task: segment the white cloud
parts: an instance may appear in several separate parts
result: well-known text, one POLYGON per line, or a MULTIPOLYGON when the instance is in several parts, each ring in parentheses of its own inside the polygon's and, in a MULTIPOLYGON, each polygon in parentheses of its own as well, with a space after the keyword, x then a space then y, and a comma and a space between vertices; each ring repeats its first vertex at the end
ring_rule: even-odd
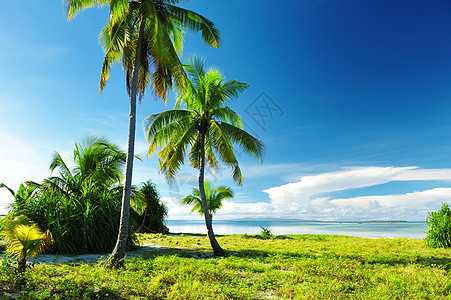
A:
POLYGON ((161 199, 166 205, 168 209, 168 219, 189 220, 198 220, 200 216, 196 213, 191 213, 191 207, 183 205, 180 205, 180 201, 175 197, 161 197, 161 199))
POLYGON ((395 218, 415 220, 425 219, 427 211, 437 208, 441 202, 449 201, 451 193, 451 188, 443 187, 411 192, 403 194, 397 194, 360 196, 349 198, 334 198, 330 194, 334 192, 373 186, 395 181, 451 181, 451 169, 421 169, 417 167, 360 167, 358 168, 349 168, 336 172, 328 172, 315 175, 301 177, 299 181, 263 190, 270 196, 273 213, 279 213, 278 217, 285 217, 290 214, 294 218, 329 220, 353 220, 387 218, 395 218))
POLYGON ((377 205, 383 208, 391 208, 406 209, 410 208, 421 209, 428 209, 430 203, 440 203, 445 201, 449 201, 451 193, 451 188, 436 188, 419 192, 415 192, 398 195, 366 196, 343 199, 333 199, 328 202, 339 207, 349 207, 365 209, 370 209, 372 206, 377 205))
MULTIPOLYGON (((267 218, 272 216, 275 210, 271 204, 266 202, 250 203, 236 203, 232 201, 224 200, 223 203, 223 207, 215 213, 214 218, 216 220, 234 219, 243 218, 267 218)), ((192 206, 180 205, 180 200, 175 197, 161 197, 161 199, 166 205, 168 209, 168 219, 187 220, 199 220, 200 218, 199 214, 195 212, 191 212, 192 206)))
POLYGON ((413 168, 405 172, 402 172, 397 175, 393 177, 393 180, 405 181, 422 180, 422 181, 429 180, 451 180, 451 169, 425 169, 413 168))
POLYGON ((271 204, 266 202, 248 203, 236 203, 232 201, 224 200, 223 202, 223 206, 216 214, 215 219, 225 219, 248 218, 267 218, 271 216, 274 212, 274 208, 271 204))
MULTIPOLYGON (((322 173, 322 174, 301 177, 299 181, 264 190, 269 196, 273 202, 280 203, 289 202, 295 199, 298 201, 308 201, 311 197, 315 195, 337 191, 370 186, 386 183, 395 180, 402 180, 402 176, 417 167, 360 167, 358 168, 351 168, 343 171, 322 173)), ((451 173, 449 177, 451 180, 451 173)))

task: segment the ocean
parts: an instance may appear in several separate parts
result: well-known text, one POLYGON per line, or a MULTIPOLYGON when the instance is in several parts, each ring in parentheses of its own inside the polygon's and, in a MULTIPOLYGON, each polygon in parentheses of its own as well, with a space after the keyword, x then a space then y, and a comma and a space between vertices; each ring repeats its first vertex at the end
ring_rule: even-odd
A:
MULTIPOLYGON (((277 235, 290 234, 315 234, 338 235, 343 235, 372 238, 403 238, 401 237, 421 239, 425 238, 427 228, 425 222, 337 222, 303 221, 269 221, 217 220, 213 220, 213 227, 215 234, 256 234, 261 232, 260 226, 269 228, 273 234, 277 235)), ((190 221, 184 220, 168 220, 166 224, 171 233, 206 233, 207 231, 203 220, 190 221)))

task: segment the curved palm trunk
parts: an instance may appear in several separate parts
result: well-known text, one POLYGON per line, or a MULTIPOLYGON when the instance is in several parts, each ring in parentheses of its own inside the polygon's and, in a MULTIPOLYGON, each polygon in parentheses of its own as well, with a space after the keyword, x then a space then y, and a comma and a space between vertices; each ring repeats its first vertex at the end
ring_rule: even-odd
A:
POLYGON ((135 134, 136 122, 136 106, 137 88, 140 62, 142 38, 144 31, 144 19, 140 23, 139 33, 135 55, 135 62, 131 84, 130 107, 129 117, 128 140, 125 174, 125 181, 123 191, 121 213, 119 231, 116 244, 114 249, 107 261, 107 265, 114 267, 119 267, 123 265, 123 260, 125 256, 125 252, 127 240, 129 220, 130 198, 131 193, 132 175, 134 155, 135 134))
POLYGON ((143 221, 142 221, 140 226, 139 227, 136 231, 138 233, 144 233, 145 231, 144 227, 145 228, 146 227, 145 224, 146 220, 147 222, 148 210, 147 212, 147 208, 146 206, 145 212, 143 214, 143 221))
POLYGON ((201 154, 200 158, 199 179, 199 190, 202 202, 202 205, 204 213, 206 225, 208 232, 208 236, 215 256, 225 256, 225 253, 217 241, 214 234, 212 224, 212 219, 210 214, 206 197, 205 192, 204 183, 205 161, 205 147, 204 145, 205 133, 200 133, 200 144, 201 154))

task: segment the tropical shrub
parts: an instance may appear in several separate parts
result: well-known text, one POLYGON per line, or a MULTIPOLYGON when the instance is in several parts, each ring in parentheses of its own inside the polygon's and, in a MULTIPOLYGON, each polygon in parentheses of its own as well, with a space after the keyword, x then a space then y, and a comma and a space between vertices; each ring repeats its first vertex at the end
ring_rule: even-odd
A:
POLYGON ((260 235, 262 238, 267 239, 271 238, 273 235, 271 230, 267 227, 260 226, 261 230, 260 235))
POLYGON ((440 210, 436 212, 429 212, 427 219, 427 223, 428 227, 427 232, 426 241, 429 246, 435 248, 447 248, 451 247, 451 211, 447 203, 443 203, 440 210))
POLYGON ((25 272, 27 259, 30 257, 36 256, 44 252, 54 241, 49 230, 42 232, 39 226, 22 214, 12 220, 8 220, 5 224, 4 228, 1 233, 1 237, 5 241, 7 246, 6 250, 6 254, 16 257, 18 261, 18 271, 21 273, 25 272))
MULTIPOLYGON (((51 171, 59 170, 57 175, 44 179, 42 183, 28 182, 21 187, 23 196, 17 197, 11 213, 6 217, 11 219, 21 214, 26 215, 32 220, 40 225, 42 229, 52 231, 55 242, 48 252, 60 254, 99 253, 111 252, 114 247, 119 227, 122 191, 121 183, 123 167, 125 163, 125 153, 115 145, 103 138, 96 136, 90 136, 75 145, 73 157, 74 168, 69 168, 59 153, 55 153, 50 166, 51 171)), ((133 248, 137 240, 133 232, 137 225, 136 219, 131 218, 127 248, 133 248)))
POLYGON ((167 216, 168 211, 166 205, 162 202, 156 185, 149 180, 148 182, 142 183, 138 193, 136 195, 132 202, 133 210, 131 216, 136 219, 139 226, 136 232, 143 233, 168 233, 169 229, 165 225, 165 219, 167 216))

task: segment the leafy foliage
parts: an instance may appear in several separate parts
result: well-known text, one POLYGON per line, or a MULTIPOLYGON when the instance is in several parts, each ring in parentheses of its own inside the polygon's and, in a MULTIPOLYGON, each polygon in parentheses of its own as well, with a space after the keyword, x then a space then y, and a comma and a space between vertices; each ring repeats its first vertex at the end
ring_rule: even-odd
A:
MULTIPOLYGON (((237 184, 243 184, 243 179, 234 150, 234 145, 238 145, 246 153, 257 158, 262 161, 265 150, 263 143, 242 129, 243 126, 239 115, 227 106, 247 88, 248 84, 232 80, 226 81, 220 72, 212 68, 206 72, 204 65, 204 60, 197 57, 191 57, 184 67, 190 78, 187 86, 179 86, 175 109, 152 115, 146 119, 144 127, 149 148, 148 153, 150 157, 156 149, 163 148, 158 153, 160 171, 166 175, 166 179, 171 183, 188 155, 190 165, 199 170, 199 194, 204 212, 209 210, 204 188, 205 166, 209 167, 215 172, 219 167, 218 159, 232 170, 232 176, 237 184)), ((205 220, 212 247, 216 256, 224 256, 225 253, 216 240, 214 235, 210 213, 204 213, 205 220)))
POLYGON ((271 238, 273 235, 270 229, 267 227, 260 226, 261 230, 260 235, 262 238, 267 239, 271 238))
POLYGON ((234 150, 234 145, 239 146, 244 152, 262 161, 265 150, 263 143, 242 129, 243 126, 239 115, 228 106, 236 98, 247 88, 249 84, 231 80, 225 81, 223 75, 216 69, 205 70, 203 58, 192 57, 187 60, 185 68, 190 77, 190 83, 186 89, 179 88, 175 109, 152 115, 145 120, 144 127, 149 145, 148 155, 152 155, 158 147, 163 149, 157 153, 160 160, 160 169, 169 181, 173 180, 184 161, 187 153, 190 165, 199 170, 202 157, 201 153, 205 152, 206 165, 216 171, 219 167, 219 160, 232 170, 232 176, 237 184, 242 184, 243 179, 234 150))
POLYGON ((21 273, 25 271, 27 259, 44 252, 54 241, 49 230, 48 230, 43 233, 38 226, 24 215, 20 215, 12 220, 7 220, 4 228, 1 233, 2 239, 7 243, 6 254, 14 256, 18 259, 18 268, 21 273))
POLYGON ((132 207, 134 207, 134 216, 137 220, 139 227, 136 231, 142 233, 168 233, 169 229, 164 224, 168 211, 166 205, 161 200, 156 185, 149 180, 141 185, 139 192, 132 203, 132 207))
MULTIPOLYGON (((222 199, 231 199, 233 196, 233 192, 231 188, 223 185, 216 187, 214 187, 212 182, 208 180, 205 180, 204 185, 205 193, 207 201, 209 211, 211 216, 218 210, 222 207, 222 199)), ((199 189, 193 188, 193 192, 192 195, 189 195, 182 199, 181 204, 189 205, 193 205, 191 212, 198 212, 202 217, 204 213, 199 189)))
MULTIPOLYGON (((121 173, 125 160, 125 153, 106 139, 97 136, 92 136, 75 145, 73 158, 74 168, 69 168, 58 152, 54 154, 50 167, 52 171, 57 170, 59 174, 44 179, 42 183, 28 182, 18 190, 12 212, 6 217, 10 219, 22 214, 26 215, 44 229, 52 232, 55 242, 49 251, 58 254, 67 253, 71 254, 82 253, 101 253, 108 252, 113 249, 118 230, 121 205, 122 190, 120 184, 122 177, 121 173), (27 197, 18 196, 19 194, 27 197)), ((129 236, 129 248, 133 247, 136 240, 131 229, 129 236)), ((136 228, 136 222, 131 222, 130 226, 136 228)))
POLYGON ((427 219, 428 228, 427 231, 426 241, 429 246, 435 248, 451 248, 451 211, 448 204, 443 203, 440 210, 436 212, 429 212, 427 219))

